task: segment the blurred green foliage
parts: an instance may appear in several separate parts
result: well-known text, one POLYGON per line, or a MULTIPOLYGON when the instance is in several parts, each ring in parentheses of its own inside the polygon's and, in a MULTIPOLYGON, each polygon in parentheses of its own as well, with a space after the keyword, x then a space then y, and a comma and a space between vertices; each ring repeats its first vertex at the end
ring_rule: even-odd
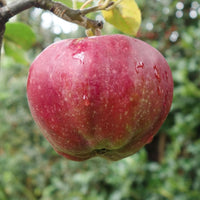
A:
MULTIPOLYGON (((31 26, 37 38, 35 41, 33 33, 27 29, 33 41, 30 49, 25 45, 25 50, 19 39, 14 41, 27 57, 26 62, 21 62, 8 53, 3 55, 0 74, 0 200, 52 200, 56 199, 61 200, 166 200, 194 200, 199 199, 200 193, 200 69, 200 5, 197 1, 147 0, 138 1, 143 17, 141 29, 138 34, 139 38, 146 41, 161 51, 166 58, 172 70, 174 79, 174 98, 171 111, 166 121, 153 141, 134 155, 117 162, 111 162, 97 158, 92 159, 81 163, 70 161, 56 154, 49 144, 43 137, 33 121, 29 111, 26 96, 26 83, 29 66, 27 62, 31 62, 44 47, 58 39, 84 36, 84 30, 79 27, 76 31, 65 34, 61 32, 56 34, 52 30, 52 26, 45 30, 41 21, 42 12, 33 18, 33 9, 18 16, 17 20, 31 26)), ((119 33, 112 26, 105 24, 104 33, 108 34, 119 33)), ((5 44, 9 37, 5 37, 5 44)))

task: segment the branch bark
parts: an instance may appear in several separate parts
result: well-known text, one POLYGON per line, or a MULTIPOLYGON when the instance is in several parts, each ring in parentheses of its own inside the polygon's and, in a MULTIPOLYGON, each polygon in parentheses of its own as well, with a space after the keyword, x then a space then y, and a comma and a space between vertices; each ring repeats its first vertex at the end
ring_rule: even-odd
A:
MULTIPOLYGON (((3 37, 5 30, 5 24, 3 21, 2 23, 0 19, 0 67, 1 65, 1 49, 2 45, 3 37)), ((0 9, 5 6, 6 6, 6 1, 4 0, 0 0, 0 9)))
POLYGON ((42 9, 51 11, 53 13, 59 17, 64 19, 65 20, 82 26, 86 28, 101 28, 98 22, 94 20, 87 18, 88 17, 84 16, 90 12, 93 12, 99 10, 98 6, 92 7, 89 11, 88 9, 78 10, 72 9, 68 7, 61 3, 52 1, 53 0, 20 0, 13 2, 8 5, 4 6, 0 9, 0 21, 2 22, 6 22, 10 18, 18 14, 23 11, 32 7, 42 8, 42 9))

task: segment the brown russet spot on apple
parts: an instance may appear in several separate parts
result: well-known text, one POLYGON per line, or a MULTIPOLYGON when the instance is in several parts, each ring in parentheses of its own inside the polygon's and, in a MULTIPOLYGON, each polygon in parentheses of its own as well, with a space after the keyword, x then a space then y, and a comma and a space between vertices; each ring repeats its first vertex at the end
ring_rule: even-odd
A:
POLYGON ((46 138, 57 152, 63 156, 71 160, 82 161, 97 156, 112 160, 118 160, 133 154, 147 143, 150 142, 161 126, 168 115, 172 101, 173 93, 173 81, 171 71, 164 57, 155 49, 143 41, 123 35, 108 35, 103 36, 75 39, 69 39, 57 42, 46 48, 35 60, 32 64, 29 73, 27 85, 27 94, 30 110, 35 121, 46 138))

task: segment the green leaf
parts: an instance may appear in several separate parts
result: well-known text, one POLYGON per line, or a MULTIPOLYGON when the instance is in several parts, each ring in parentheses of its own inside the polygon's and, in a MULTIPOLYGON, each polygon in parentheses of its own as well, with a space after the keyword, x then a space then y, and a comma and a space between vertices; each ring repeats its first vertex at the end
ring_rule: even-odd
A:
POLYGON ((6 25, 6 29, 4 37, 5 39, 6 40, 14 42, 16 44, 26 50, 30 49, 35 42, 36 41, 36 37, 35 34, 31 28, 27 25, 23 23, 19 22, 14 22, 16 23, 7 23, 6 25))
POLYGON ((9 41, 5 41, 4 46, 5 51, 6 55, 12 57, 15 61, 24 65, 28 65, 29 63, 27 59, 26 58, 26 52, 20 47, 9 41))
POLYGON ((72 0, 55 0, 53 1, 62 3, 67 6, 71 8, 72 8, 73 4, 72 5, 72 0))
MULTIPOLYGON (((141 23, 141 14, 140 10, 137 5, 135 1, 136 0, 123 0, 112 9, 107 11, 102 11, 102 13, 106 21, 113 25, 118 29, 123 32, 127 34, 135 36, 136 35, 141 23)), ((118 0, 112 0, 115 2, 118 0)))

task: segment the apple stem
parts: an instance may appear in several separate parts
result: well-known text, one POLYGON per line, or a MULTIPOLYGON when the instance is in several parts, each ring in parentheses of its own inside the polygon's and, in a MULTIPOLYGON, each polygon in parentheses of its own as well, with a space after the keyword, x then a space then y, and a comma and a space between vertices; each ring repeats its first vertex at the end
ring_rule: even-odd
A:
POLYGON ((94 28, 92 27, 88 29, 87 28, 85 32, 87 36, 87 37, 94 36, 100 36, 101 34, 101 30, 103 27, 103 22, 101 21, 97 21, 97 28, 94 28))

